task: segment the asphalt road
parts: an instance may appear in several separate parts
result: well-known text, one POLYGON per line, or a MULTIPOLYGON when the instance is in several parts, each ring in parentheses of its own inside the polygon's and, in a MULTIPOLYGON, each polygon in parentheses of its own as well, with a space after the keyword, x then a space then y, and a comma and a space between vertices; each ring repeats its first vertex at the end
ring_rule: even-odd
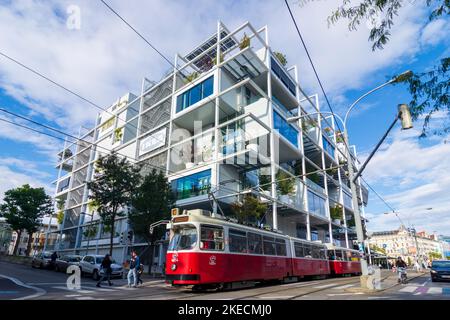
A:
POLYGON ((128 288, 126 279, 113 279, 113 286, 109 286, 105 283, 101 288, 97 288, 93 280, 85 277, 81 278, 81 288, 77 290, 68 288, 66 283, 68 275, 47 270, 33 269, 29 266, 0 262, 0 299, 40 299, 63 300, 120 300, 124 299, 141 300, 242 300, 250 299, 259 300, 358 300, 397 299, 401 300, 420 299, 450 299, 450 282, 444 283, 431 283, 429 273, 411 280, 405 285, 397 285, 384 291, 373 294, 351 291, 359 285, 359 277, 334 278, 319 280, 311 280, 285 284, 273 284, 238 290, 218 292, 207 292, 195 293, 186 289, 172 287, 160 279, 146 280, 143 286, 136 288, 128 288))

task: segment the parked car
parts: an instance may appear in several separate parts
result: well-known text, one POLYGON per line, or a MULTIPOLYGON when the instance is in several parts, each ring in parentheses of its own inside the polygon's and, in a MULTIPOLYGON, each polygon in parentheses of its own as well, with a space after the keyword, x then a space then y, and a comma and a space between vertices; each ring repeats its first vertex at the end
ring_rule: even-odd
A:
POLYGON ((43 252, 38 254, 33 257, 31 265, 33 268, 48 269, 51 267, 51 257, 52 253, 50 252, 43 252))
POLYGON ((79 262, 81 261, 82 257, 83 256, 75 255, 65 255, 56 260, 56 264, 55 269, 57 272, 66 272, 68 267, 71 265, 75 265, 79 266, 79 262))
MULTIPOLYGON (((100 276, 105 272, 101 268, 101 264, 104 257, 103 255, 88 255, 83 257, 83 258, 79 263, 81 274, 86 274, 91 275, 94 280, 99 280, 100 276)), ((123 278, 123 269, 121 265, 116 264, 113 259, 111 266, 112 270, 112 277, 118 277, 123 278)))
POLYGON ((450 260, 434 260, 431 265, 431 271, 430 269, 431 278, 433 282, 440 280, 450 280, 450 260))

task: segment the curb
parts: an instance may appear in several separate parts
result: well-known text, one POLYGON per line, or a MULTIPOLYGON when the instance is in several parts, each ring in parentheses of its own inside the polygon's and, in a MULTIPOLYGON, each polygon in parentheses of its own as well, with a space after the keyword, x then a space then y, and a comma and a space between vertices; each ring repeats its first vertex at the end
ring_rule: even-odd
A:
POLYGON ((26 265, 31 266, 32 259, 30 256, 30 259, 23 259, 19 260, 12 258, 7 258, 5 259, 0 257, 0 262, 9 263, 17 264, 22 265, 26 265))

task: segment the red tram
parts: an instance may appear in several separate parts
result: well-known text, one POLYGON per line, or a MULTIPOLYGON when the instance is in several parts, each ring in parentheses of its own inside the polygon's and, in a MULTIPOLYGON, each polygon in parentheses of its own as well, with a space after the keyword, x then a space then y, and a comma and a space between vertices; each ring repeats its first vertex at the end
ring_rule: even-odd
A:
POLYGON ((166 281, 177 286, 195 286, 192 288, 230 288, 248 285, 269 280, 294 281, 307 276, 324 276, 347 274, 359 274, 361 270, 357 251, 343 248, 331 247, 322 244, 291 237, 278 233, 239 224, 220 218, 211 217, 208 211, 198 210, 189 210, 180 215, 173 216, 171 224, 171 239, 166 258, 166 281))

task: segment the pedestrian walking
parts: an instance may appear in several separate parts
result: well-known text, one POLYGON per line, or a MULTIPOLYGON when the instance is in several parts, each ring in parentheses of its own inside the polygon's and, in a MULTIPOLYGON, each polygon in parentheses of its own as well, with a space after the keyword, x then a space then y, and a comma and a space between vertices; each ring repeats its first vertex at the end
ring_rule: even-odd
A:
POLYGON ((53 252, 50 258, 51 258, 50 265, 50 269, 55 269, 56 265, 56 261, 58 257, 57 253, 55 252, 53 252))
POLYGON ((99 287, 102 282, 106 280, 108 281, 109 286, 111 286, 113 285, 111 281, 110 282, 112 272, 112 268, 111 267, 112 261, 109 254, 106 254, 101 264, 101 270, 103 270, 103 275, 97 283, 96 286, 99 287))
POLYGON ((127 276, 128 283, 128 287, 131 287, 131 278, 133 278, 133 287, 136 287, 137 285, 137 275, 138 269, 140 265, 140 259, 136 252, 136 251, 133 250, 131 254, 130 267, 130 269, 127 276))
POLYGON ((143 273, 144 269, 144 265, 142 264, 140 264, 137 274, 137 284, 140 285, 138 284, 143 284, 143 279, 142 281, 141 276, 143 273))

